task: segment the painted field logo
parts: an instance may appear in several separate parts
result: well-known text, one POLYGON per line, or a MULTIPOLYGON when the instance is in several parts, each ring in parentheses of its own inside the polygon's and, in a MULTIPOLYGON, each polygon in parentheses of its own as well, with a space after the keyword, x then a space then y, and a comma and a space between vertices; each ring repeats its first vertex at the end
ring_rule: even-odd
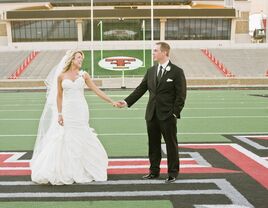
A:
POLYGON ((143 62, 137 58, 124 56, 114 56, 116 57, 111 57, 105 58, 99 61, 99 66, 105 69, 117 71, 126 70, 133 70, 138 68, 142 66, 143 64, 143 62))

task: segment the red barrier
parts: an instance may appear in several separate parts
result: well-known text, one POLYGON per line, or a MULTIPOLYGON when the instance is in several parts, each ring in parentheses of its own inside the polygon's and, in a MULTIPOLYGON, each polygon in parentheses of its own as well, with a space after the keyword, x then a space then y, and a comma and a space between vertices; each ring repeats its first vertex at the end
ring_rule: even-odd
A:
MULTIPOLYGON (((214 63, 218 70, 226 77, 235 77, 235 75, 229 70, 214 56, 212 54, 208 49, 201 49, 202 52, 206 55, 208 59, 210 59, 211 62, 214 63)), ((268 72, 267 70, 266 76, 268 76, 268 72)))
POLYGON ((26 69, 32 61, 37 55, 40 52, 36 51, 32 51, 29 55, 23 62, 21 66, 13 73, 12 73, 8 79, 17 79, 26 69))

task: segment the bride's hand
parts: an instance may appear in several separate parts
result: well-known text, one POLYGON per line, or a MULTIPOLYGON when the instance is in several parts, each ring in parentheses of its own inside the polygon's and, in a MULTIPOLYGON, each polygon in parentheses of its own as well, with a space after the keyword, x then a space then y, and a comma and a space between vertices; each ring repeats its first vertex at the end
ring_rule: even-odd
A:
POLYGON ((112 103, 113 107, 120 107, 118 105, 120 104, 117 102, 113 101, 112 103))
POLYGON ((64 125, 63 116, 61 115, 58 116, 58 121, 59 125, 63 126, 64 125))

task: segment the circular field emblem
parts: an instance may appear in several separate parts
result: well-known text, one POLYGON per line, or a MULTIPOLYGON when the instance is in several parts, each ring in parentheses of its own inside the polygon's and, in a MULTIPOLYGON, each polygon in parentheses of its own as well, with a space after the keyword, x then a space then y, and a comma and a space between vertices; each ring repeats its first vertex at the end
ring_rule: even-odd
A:
POLYGON ((98 62, 99 66, 105 69, 110 70, 116 71, 129 70, 133 70, 138 68, 142 66, 143 64, 143 63, 140 59, 132 57, 122 56, 116 56, 114 57, 108 57, 103 59, 98 62))

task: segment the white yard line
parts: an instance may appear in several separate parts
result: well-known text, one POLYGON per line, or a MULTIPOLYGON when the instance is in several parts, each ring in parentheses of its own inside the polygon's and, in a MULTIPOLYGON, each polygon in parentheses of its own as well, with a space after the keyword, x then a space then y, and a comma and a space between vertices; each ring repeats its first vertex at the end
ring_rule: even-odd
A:
MULTIPOLYGON (((160 197, 166 196, 185 195, 210 195, 214 194, 223 195, 227 197, 231 201, 231 205, 242 207, 253 207, 241 193, 237 190, 225 179, 188 179, 184 180, 178 180, 173 183, 176 184, 214 184, 218 187, 216 189, 200 190, 196 189, 188 190, 162 190, 162 187, 156 187, 156 190, 144 191, 145 190, 135 191, 118 191, 88 192, 20 192, 4 193, 0 193, 0 198, 40 198, 51 197, 55 198, 62 197, 121 197, 155 196, 160 197)), ((164 186, 164 181, 156 180, 119 180, 117 181, 94 182, 87 184, 88 186, 93 185, 111 185, 115 186, 122 185, 134 185, 141 184, 139 185, 163 184, 164 186)), ((35 185, 35 184, 29 181, 1 181, 0 185, 4 186, 35 185)))
MULTIPOLYGON (((264 107, 186 107, 182 110, 267 110, 268 108, 267 106, 262 106, 264 107)), ((44 106, 44 104, 40 104, 41 103, 37 104, 9 104, 1 105, 0 103, 0 107, 19 107, 38 106, 44 106)), ((114 108, 108 107, 98 108, 94 108, 95 103, 89 103, 89 110, 109 110, 114 111, 114 108)), ((32 111, 32 109, 0 109, 0 111, 4 111, 2 112, 9 111, 32 111)), ((142 110, 146 109, 146 106, 142 107, 134 107, 122 109, 120 110, 126 110, 126 109, 131 111, 138 110, 142 110)), ((39 110, 41 111, 44 109, 42 108, 39 110)), ((107 106, 107 104, 105 103, 103 104, 107 106)), ((101 104, 100 102, 99 104, 101 104)), ((141 104, 140 102, 139 104, 141 104)), ((144 104, 146 104, 145 102, 144 104)), ((35 111, 34 109, 33 111, 35 111)))
MULTIPOLYGON (((229 135, 234 135, 251 134, 261 134, 266 135, 268 134, 268 130, 267 132, 185 132, 177 133, 177 135, 229 135)), ((97 132, 97 135, 102 136, 141 136, 145 135, 146 137, 147 133, 145 132, 143 133, 100 133, 98 134, 97 132)), ((33 137, 38 136, 35 134, 0 134, 0 137, 33 137)))
MULTIPOLYGON (((184 119, 222 119, 239 118, 268 118, 268 115, 263 115, 265 116, 198 116, 188 117, 186 116, 182 118, 184 119)), ((144 120, 144 119, 143 115, 142 117, 91 117, 90 120, 144 120)), ((0 121, 30 121, 39 120, 39 118, 0 118, 0 121)))

